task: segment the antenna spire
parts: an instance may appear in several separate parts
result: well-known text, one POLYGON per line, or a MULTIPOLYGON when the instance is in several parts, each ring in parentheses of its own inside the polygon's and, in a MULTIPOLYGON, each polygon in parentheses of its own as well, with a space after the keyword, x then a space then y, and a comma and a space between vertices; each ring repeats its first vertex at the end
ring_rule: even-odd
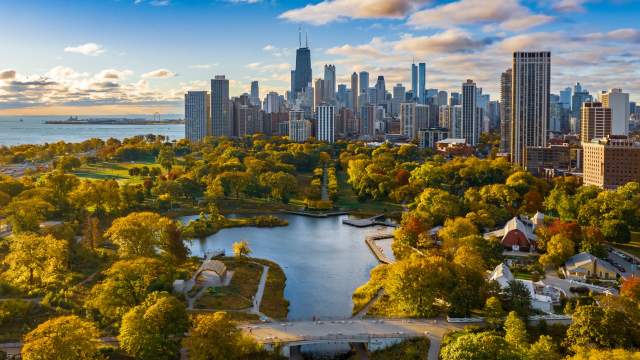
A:
POLYGON ((308 34, 305 30, 305 47, 308 48, 308 34))
POLYGON ((299 27, 299 45, 300 49, 302 47, 301 44, 301 27, 299 27))

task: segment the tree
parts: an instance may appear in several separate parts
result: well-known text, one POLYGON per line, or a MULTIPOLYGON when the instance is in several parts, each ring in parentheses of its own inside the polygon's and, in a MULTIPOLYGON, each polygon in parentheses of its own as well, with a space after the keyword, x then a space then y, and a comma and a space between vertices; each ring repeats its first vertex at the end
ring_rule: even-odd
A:
POLYGON ((640 354, 636 351, 621 349, 607 350, 603 350, 595 349, 587 347, 581 347, 575 350, 576 354, 570 357, 566 358, 566 360, 640 360, 640 354))
POLYGON ((419 213, 423 217, 431 220, 433 224, 442 224, 447 219, 462 215, 462 206, 458 197, 454 196, 443 190, 432 188, 426 188, 416 199, 416 207, 415 211, 419 213))
POLYGON ((147 296, 151 292, 162 287, 162 282, 171 280, 166 278, 167 269, 160 260, 149 258, 137 258, 132 260, 121 260, 116 262, 104 272, 104 280, 94 286, 91 290, 91 295, 85 304, 87 308, 96 310, 106 319, 110 321, 117 321, 132 307, 141 303, 147 296))
POLYGON ((606 241, 624 244, 630 242, 631 238, 631 234, 628 225, 624 222, 620 220, 605 220, 602 224, 602 233, 606 241))
POLYGON ((467 218, 457 217, 458 218, 446 220, 443 228, 438 232, 438 236, 442 239, 444 248, 449 249, 454 249, 463 244, 461 240, 462 239, 468 236, 479 234, 477 227, 467 218))
POLYGON ((620 294, 637 302, 640 304, 640 277, 633 276, 623 281, 621 288, 620 294))
POLYGON ((593 347, 611 349, 620 347, 625 348, 632 348, 640 345, 640 332, 635 322, 626 313, 610 307, 603 308, 595 305, 586 305, 584 306, 579 306, 572 315, 573 319, 571 324, 567 330, 567 334, 565 340, 565 345, 569 347, 589 346, 593 347))
POLYGON ((249 243, 245 240, 240 240, 242 241, 232 243, 232 246, 234 254, 234 256, 239 257, 244 257, 248 256, 251 252, 251 248, 250 250, 249 243))
POLYGON ((504 323, 505 339, 513 348, 523 350, 528 347, 528 337, 525 323, 523 322, 515 311, 510 311, 504 323))
POLYGON ((607 249, 604 242, 604 238, 601 232, 597 227, 590 226, 584 228, 582 232, 582 238, 580 244, 580 251, 590 253, 595 256, 601 258, 606 258, 608 255, 607 249))
POLYGON ((259 180, 261 185, 269 189, 270 195, 273 199, 280 200, 284 202, 287 202, 290 196, 296 193, 297 185, 297 181, 294 175, 280 171, 281 172, 267 172, 260 175, 259 180))
POLYGON ((558 352, 556 347, 551 337, 546 335, 541 335, 537 342, 532 345, 529 349, 527 353, 526 360, 560 360, 562 358, 558 352))
POLYGON ((100 228, 100 222, 98 218, 89 216, 84 224, 82 242, 87 248, 93 250, 102 243, 103 239, 102 235, 102 231, 100 228))
POLYGON ((513 279, 504 290, 503 295, 503 302, 505 305, 507 310, 516 312, 520 317, 526 318, 531 314, 531 295, 527 287, 523 283, 513 279))
POLYGON ((551 238, 546 247, 546 254, 542 255, 539 260, 541 264, 547 266, 551 265, 556 267, 560 265, 575 253, 575 244, 573 241, 563 234, 556 234, 551 238))
POLYGON ((8 221, 11 225, 13 232, 17 233, 24 232, 38 232, 40 223, 46 219, 48 215, 52 213, 55 209, 50 203, 40 198, 21 199, 15 198, 2 210, 3 215, 6 216, 8 221))
POLYGON ((149 212, 135 212, 123 217, 119 218, 115 220, 105 234, 105 236, 118 246, 118 250, 121 256, 127 257, 144 256, 154 256, 156 246, 173 256, 179 255, 175 248, 175 230, 172 220, 155 213, 149 212))
POLYGON ((56 285, 62 283, 67 272, 68 254, 68 246, 67 241, 57 239, 51 235, 43 236, 32 233, 25 233, 16 235, 10 240, 9 249, 9 254, 5 257, 5 262, 9 267, 5 274, 11 283, 27 291, 41 290, 45 287, 56 285))
POLYGON ((161 166, 167 170, 171 170, 172 167, 174 163, 175 154, 173 148, 170 146, 163 146, 160 150, 160 151, 156 159, 156 160, 161 166))
POLYGON ((430 317, 437 314, 437 309, 434 303, 437 298, 445 298, 452 283, 452 275, 450 267, 445 258, 438 256, 423 256, 413 255, 408 258, 397 262, 390 266, 384 287, 393 305, 400 311, 412 315, 430 317))
POLYGON ((176 359, 179 354, 181 341, 188 328, 188 319, 185 305, 175 298, 165 293, 152 293, 144 302, 128 311, 122 318, 122 324, 118 338, 121 348, 126 351, 129 355, 141 360, 164 359, 176 359))
POLYGON ((485 321, 491 328, 497 329, 501 326, 503 322, 503 318, 505 314, 500 301, 497 297, 494 296, 487 299, 483 310, 485 321))
POLYGON ((99 339, 100 334, 97 328, 91 323, 82 319, 74 315, 54 318, 40 324, 37 328, 25 335, 24 340, 24 344, 21 353, 23 360, 82 360, 101 359, 98 348, 101 343, 99 339))
POLYGON ((225 312, 217 312, 210 314, 198 315, 195 320, 193 328, 189 331, 189 336, 183 340, 183 345, 187 351, 189 359, 198 360, 226 360, 245 359, 248 355, 257 351, 257 345, 249 338, 242 333, 231 320, 231 319, 225 312))
POLYGON ((521 356, 501 337, 490 332, 481 332, 479 333, 470 333, 459 336, 454 340, 442 348, 441 353, 442 360, 520 360, 521 356))

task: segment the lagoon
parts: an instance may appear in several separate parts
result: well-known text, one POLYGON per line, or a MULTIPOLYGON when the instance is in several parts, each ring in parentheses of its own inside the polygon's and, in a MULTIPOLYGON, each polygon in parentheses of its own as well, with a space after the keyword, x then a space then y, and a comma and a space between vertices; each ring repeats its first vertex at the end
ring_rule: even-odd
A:
MULTIPOLYGON (((364 241, 365 235, 384 229, 383 227, 357 228, 342 224, 343 216, 324 218, 315 218, 288 214, 277 216, 287 220, 290 224, 286 227, 264 228, 245 227, 224 229, 204 240, 192 240, 188 245, 193 255, 202 256, 206 250, 224 249, 227 254, 232 254, 232 243, 241 240, 247 240, 252 251, 251 256, 272 260, 281 266, 287 277, 285 296, 290 302, 289 320, 308 320, 313 317, 326 319, 350 317, 352 312, 351 295, 356 288, 368 281, 370 271, 378 262, 364 241)), ((187 221, 195 217, 183 217, 181 221, 187 221)))

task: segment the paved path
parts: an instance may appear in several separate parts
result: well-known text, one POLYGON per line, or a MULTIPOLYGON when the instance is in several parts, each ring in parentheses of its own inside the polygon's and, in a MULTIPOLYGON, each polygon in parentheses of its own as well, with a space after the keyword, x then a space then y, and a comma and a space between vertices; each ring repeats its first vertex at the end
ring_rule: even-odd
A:
POLYGON ((361 320, 354 319, 338 321, 302 321, 282 323, 268 323, 257 325, 241 325, 240 329, 261 343, 283 343, 310 340, 334 339, 368 336, 372 338, 428 336, 432 344, 429 353, 429 359, 437 359, 442 338, 447 332, 463 329, 464 324, 449 323, 442 319, 373 319, 361 320))
POLYGON ((368 312, 373 305, 385 294, 385 290, 381 288, 373 298, 356 314, 351 318, 356 319, 362 319, 368 312))
POLYGON ((259 285, 256 293, 253 300, 253 306, 250 311, 250 312, 255 314, 263 318, 269 319, 271 322, 272 320, 264 314, 260 312, 260 308, 261 302, 263 297, 269 270, 269 266, 265 265, 261 265, 263 266, 263 270, 259 285))

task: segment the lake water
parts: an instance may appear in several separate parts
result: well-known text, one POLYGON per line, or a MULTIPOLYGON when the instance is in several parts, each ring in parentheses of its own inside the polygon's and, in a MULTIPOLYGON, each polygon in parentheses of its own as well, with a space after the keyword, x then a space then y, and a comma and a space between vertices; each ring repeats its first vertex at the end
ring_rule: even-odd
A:
MULTIPOLYGON (((285 296, 290 302, 289 320, 311 319, 313 316, 325 318, 343 318, 351 316, 352 306, 351 295, 356 288, 368 281, 371 269, 379 263, 363 240, 368 233, 379 231, 383 227, 357 228, 342 224, 341 220, 346 217, 315 218, 293 215, 277 215, 289 221, 289 226, 272 228, 236 228, 224 229, 203 241, 194 239, 189 246, 193 255, 202 256, 206 250, 225 249, 227 254, 232 254, 232 243, 241 240, 247 240, 252 251, 251 256, 272 260, 282 267, 287 277, 285 296)), ((180 220, 188 220, 196 217, 185 217, 180 220)))
MULTIPOLYGON (((113 138, 122 139, 133 136, 151 134, 168 136, 170 140, 176 140, 184 138, 184 124, 155 125, 65 125, 45 124, 45 121, 54 120, 66 120, 69 116, 46 116, 26 117, 0 116, 0 145, 6 145, 55 143, 62 140, 66 142, 80 142, 92 138, 99 138, 104 139, 113 138)), ((112 117, 148 118, 144 116, 105 116, 112 117)), ((182 116, 168 116, 174 119, 182 116)))

